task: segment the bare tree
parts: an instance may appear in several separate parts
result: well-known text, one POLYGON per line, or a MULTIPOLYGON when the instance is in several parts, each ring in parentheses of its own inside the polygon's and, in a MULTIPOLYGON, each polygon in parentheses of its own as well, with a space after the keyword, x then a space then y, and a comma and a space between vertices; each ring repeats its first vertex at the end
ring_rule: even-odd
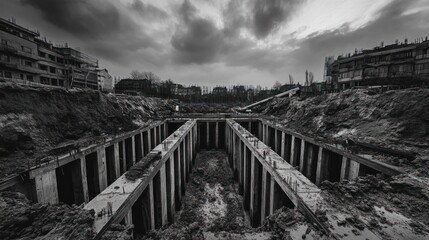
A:
POLYGON ((273 86, 273 89, 277 90, 281 88, 282 85, 280 85, 282 84, 278 81, 277 80, 273 86))
POLYGON ((131 79, 143 79, 145 78, 143 72, 139 72, 138 70, 133 70, 130 75, 131 79))
POLYGON ((160 78, 155 74, 151 72, 144 72, 142 73, 144 77, 144 78, 149 80, 150 81, 154 83, 158 83, 160 82, 160 78))
POLYGON ((131 79, 146 79, 154 83, 158 83, 160 82, 160 78, 155 74, 154 73, 149 71, 141 72, 137 70, 133 70, 131 73, 131 79))

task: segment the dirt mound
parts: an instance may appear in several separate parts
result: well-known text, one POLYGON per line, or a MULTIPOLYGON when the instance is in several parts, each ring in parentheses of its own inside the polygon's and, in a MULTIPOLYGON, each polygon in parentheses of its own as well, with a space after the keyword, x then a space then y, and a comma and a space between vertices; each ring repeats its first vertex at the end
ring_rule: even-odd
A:
MULTIPOLYGON (((0 192, 0 238, 5 240, 14 239, 79 239, 83 240, 88 239, 92 239, 95 235, 92 228, 94 220, 94 212, 86 210, 75 205, 70 206, 65 204, 55 204, 51 205, 35 204, 28 201, 23 194, 15 192, 0 192)), ((110 229, 102 239, 108 240, 113 239, 122 239, 126 240, 131 238, 124 226, 120 228, 110 229)))
POLYGON ((257 108, 257 110, 267 115, 278 117, 280 122, 284 123, 287 127, 304 134, 323 138, 331 142, 342 143, 350 139, 359 142, 368 143, 394 150, 401 150, 416 154, 416 161, 409 163, 418 167, 427 166, 429 159, 429 89, 412 89, 388 91, 383 93, 377 93, 372 90, 356 89, 350 89, 337 93, 333 93, 314 97, 302 98, 297 96, 290 98, 278 98, 257 108))
POLYGON ((19 239, 23 238, 32 239, 43 237, 50 233, 45 239, 55 239, 59 236, 66 236, 75 239, 91 239, 94 235, 92 229, 93 217, 91 213, 76 206, 60 205, 53 205, 31 204, 21 193, 4 192, 0 192, 0 239, 19 239))
POLYGON ((42 158, 47 155, 54 155, 64 151, 69 151, 86 141, 97 139, 110 134, 114 134, 135 129, 148 123, 152 119, 160 117, 171 112, 172 102, 168 100, 130 96, 117 96, 110 94, 106 95, 98 91, 86 90, 40 89, 1 84, 0 91, 0 177, 26 169, 33 164, 33 160, 42 158))

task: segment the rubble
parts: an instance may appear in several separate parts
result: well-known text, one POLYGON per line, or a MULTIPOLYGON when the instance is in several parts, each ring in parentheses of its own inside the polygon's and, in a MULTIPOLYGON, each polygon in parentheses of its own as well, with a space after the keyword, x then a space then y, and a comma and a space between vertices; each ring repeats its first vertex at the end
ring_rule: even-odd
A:
MULTIPOLYGON (((81 206, 61 204, 46 204, 32 203, 22 194, 18 192, 0 192, 0 239, 8 240, 11 239, 42 239, 46 240, 51 239, 79 239, 83 240, 88 239, 92 239, 95 235, 92 228, 94 219, 94 211, 84 210, 81 206)), ((118 228, 114 229, 112 227, 104 237, 103 240, 120 239, 126 240, 131 239, 129 234, 124 229, 118 228)))

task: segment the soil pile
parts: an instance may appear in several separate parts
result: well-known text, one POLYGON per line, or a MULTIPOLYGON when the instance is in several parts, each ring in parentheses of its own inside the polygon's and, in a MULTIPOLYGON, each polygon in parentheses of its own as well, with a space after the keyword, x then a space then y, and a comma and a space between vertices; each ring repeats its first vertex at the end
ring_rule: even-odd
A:
POLYGON ((94 235, 92 230, 93 216, 90 211, 86 211, 79 207, 60 204, 52 205, 32 204, 22 194, 13 192, 0 192, 0 239, 58 239, 59 236, 69 237, 69 239, 91 239, 94 235))
POLYGON ((416 161, 408 163, 417 167, 428 166, 429 158, 429 89, 416 89, 396 90, 378 93, 373 90, 361 89, 350 89, 341 92, 305 98, 295 96, 291 98, 279 98, 256 108, 259 112, 276 117, 289 128, 293 129, 298 132, 316 137, 321 137, 331 142, 342 143, 349 139, 372 144, 390 149, 416 153, 416 161))
POLYGON ((34 160, 40 159, 47 155, 55 155, 72 150, 104 136, 132 130, 145 125, 152 120, 170 113, 174 105, 171 100, 164 100, 153 98, 104 94, 98 91, 88 90, 39 89, 6 84, 0 84, 0 178, 12 173, 16 173, 26 169, 34 164, 34 160))

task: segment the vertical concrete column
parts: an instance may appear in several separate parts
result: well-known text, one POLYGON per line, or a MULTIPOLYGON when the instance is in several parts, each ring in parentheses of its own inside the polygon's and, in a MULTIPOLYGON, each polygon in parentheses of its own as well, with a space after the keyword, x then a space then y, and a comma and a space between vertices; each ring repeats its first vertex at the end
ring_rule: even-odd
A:
POLYGON ((206 134, 207 132, 206 137, 206 141, 207 149, 210 149, 210 132, 209 125, 210 125, 208 121, 206 124, 206 134))
POLYGON ((285 134, 282 130, 281 135, 281 156, 284 160, 285 158, 285 134))
POLYGON ((313 150, 314 149, 313 145, 309 144, 307 144, 307 163, 306 174, 305 174, 307 178, 308 178, 312 181, 314 181, 315 177, 314 175, 313 177, 313 161, 314 163, 313 150))
POLYGON ((351 180, 356 180, 358 178, 360 169, 360 163, 356 162, 357 161, 350 160, 349 173, 348 179, 351 180))
POLYGON ((348 178, 350 166, 350 161, 347 157, 343 156, 342 157, 342 161, 340 177, 341 182, 343 180, 347 180, 348 178))
POLYGON ((274 136, 275 134, 274 141, 274 151, 277 153, 279 153, 278 144, 278 136, 277 132, 278 130, 274 128, 274 136))
POLYGON ((157 145, 159 145, 162 141, 162 136, 161 125, 158 125, 158 140, 157 145))
POLYGON ((266 212, 267 211, 269 211, 269 209, 266 209, 266 204, 267 198, 266 200, 267 191, 266 187, 267 183, 267 171, 262 165, 262 181, 261 198, 261 220, 260 218, 261 224, 262 224, 265 218, 266 212))
POLYGON ((154 193, 153 180, 151 180, 148 187, 149 187, 149 200, 151 212, 150 220, 151 224, 151 229, 154 230, 155 228, 155 212, 154 193))
POLYGON ((248 200, 249 190, 249 186, 250 182, 248 169, 250 164, 248 161, 247 152, 247 148, 245 144, 244 143, 243 150, 243 175, 244 173, 243 178, 244 181, 243 186, 243 197, 244 207, 247 211, 248 207, 247 205, 248 200))
POLYGON ((123 157, 122 162, 121 161, 123 171, 126 172, 127 170, 127 166, 126 162, 127 156, 126 157, 127 153, 126 148, 126 143, 125 138, 124 140, 119 143, 122 144, 122 153, 123 157))
MULTIPOLYGON (((82 159, 86 159, 84 158, 80 158, 71 164, 72 184, 74 196, 74 204, 79 205, 88 201, 88 188, 86 181, 87 181, 86 170, 86 165, 82 167, 82 159), (82 169, 84 169, 84 175, 82 170, 82 169), (85 190, 85 186, 86 188, 86 193, 85 190), (86 199, 85 196, 85 192, 86 194, 86 199)), ((83 163, 86 164, 86 162, 84 161, 83 163)))
POLYGON ((79 161, 80 161, 81 178, 82 182, 82 189, 84 201, 85 203, 89 202, 89 196, 87 178, 86 160, 85 156, 81 156, 79 161))
POLYGON ((258 161, 252 153, 251 158, 251 170, 250 201, 250 215, 252 226, 255 227, 259 225, 260 221, 260 208, 261 210, 260 202, 261 190, 259 187, 260 182, 259 175, 260 167, 258 161))
POLYGON ((301 139, 301 149, 300 156, 299 171, 304 174, 305 174, 305 168, 304 170, 305 164, 305 155, 306 143, 304 139, 301 139))
POLYGON ((319 146, 318 156, 317 160, 316 179, 316 185, 319 186, 323 180, 325 180, 326 175, 325 173, 327 170, 326 164, 325 153, 323 150, 323 148, 319 146))
POLYGON ((124 219, 124 222, 126 226, 129 226, 133 224, 132 218, 133 219, 132 213, 132 209, 130 209, 124 219))
POLYGON ((262 125, 263 125, 261 121, 259 121, 258 124, 258 138, 261 139, 263 138, 263 130, 262 125))
POLYGON ((275 190, 276 192, 275 185, 275 180, 271 175, 270 187, 269 202, 270 200, 269 207, 269 215, 273 214, 275 209, 275 203, 279 200, 274 198, 276 198, 275 190))
POLYGON ((114 144, 114 161, 115 178, 117 178, 121 175, 120 170, 120 165, 119 148, 119 142, 115 143, 114 144))
POLYGON ((133 165, 135 164, 136 160, 136 156, 135 141, 135 136, 132 136, 131 139, 131 151, 132 157, 131 157, 133 165))
POLYGON ((252 130, 252 123, 250 120, 248 123, 248 130, 251 134, 252 130))
POLYGON ((141 152, 140 153, 142 157, 142 159, 145 155, 145 151, 144 147, 145 148, 143 132, 140 132, 140 146, 141 144, 140 149, 141 152))
POLYGON ((270 143, 271 141, 270 137, 271 137, 270 135, 269 126, 267 123, 265 127, 266 128, 265 135, 266 135, 265 137, 266 141, 265 144, 270 147, 270 143))
POLYGON ((152 145, 153 147, 154 143, 152 143, 151 131, 150 127, 147 131, 148 133, 148 149, 149 147, 148 151, 149 153, 152 149, 152 145))
POLYGON ((181 168, 180 153, 180 147, 177 147, 176 151, 177 151, 177 155, 175 151, 174 155, 175 167, 175 182, 177 183, 175 188, 175 192, 176 196, 175 195, 177 205, 176 206, 176 210, 180 210, 181 205, 182 193, 182 180, 181 182, 182 176, 181 168))
POLYGON ((189 152, 190 158, 191 166, 193 166, 194 152, 194 131, 193 127, 190 133, 189 132, 190 137, 188 138, 190 138, 190 142, 189 146, 190 150, 190 154, 189 152))
MULTIPOLYGON (((187 166, 186 164, 185 147, 184 140, 183 140, 180 145, 181 147, 181 151, 182 155, 181 158, 183 169, 183 173, 182 171, 183 177, 183 179, 182 186, 185 187, 185 185, 188 180, 187 166)), ((185 192, 184 190, 183 195, 185 192)))
POLYGON ((175 210, 175 188, 176 188, 175 181, 175 163, 174 154, 173 154, 169 157, 171 158, 167 161, 170 161, 170 172, 168 173, 166 173, 170 175, 170 183, 166 183, 169 184, 171 186, 170 189, 170 201, 171 205, 169 206, 171 215, 174 220, 175 210))
POLYGON ((216 149, 219 149, 219 122, 216 122, 215 137, 215 143, 216 149))
POLYGON ((53 204, 58 203, 59 199, 58 195, 57 182, 56 173, 55 169, 44 173, 35 177, 35 182, 37 198, 38 203, 49 204, 53 204))
POLYGON ((262 123, 261 122, 262 128, 262 142, 265 143, 266 143, 265 136, 266 128, 265 130, 265 125, 262 123))
POLYGON ((236 155, 235 157, 237 149, 236 148, 236 139, 237 137, 235 133, 233 132, 232 131, 233 136, 232 147, 232 165, 234 178, 235 178, 236 166, 236 159, 235 161, 236 155))
POLYGON ((186 156, 187 170, 187 174, 188 178, 187 181, 189 181, 189 176, 191 172, 191 159, 190 154, 191 156, 190 149, 190 134, 187 134, 185 137, 185 146, 186 150, 185 152, 186 156))
POLYGON ((167 195, 166 169, 165 164, 163 164, 160 169, 160 174, 161 192, 161 203, 162 221, 162 225, 166 225, 168 222, 167 195))
POLYGON ((289 161, 292 166, 294 167, 296 166, 295 155, 296 157, 295 150, 295 137, 296 136, 292 135, 291 142, 290 157, 290 161, 289 161))
POLYGON ((102 147, 97 150, 97 154, 98 172, 99 182, 100 192, 101 192, 108 186, 107 177, 107 169, 106 162, 105 149, 106 148, 102 147))
POLYGON ((243 151, 243 147, 246 145, 240 139, 239 141, 238 150, 239 156, 238 154, 238 158, 239 174, 239 194, 243 194, 244 180, 244 166, 243 168, 244 163, 243 158, 244 154, 243 151))

